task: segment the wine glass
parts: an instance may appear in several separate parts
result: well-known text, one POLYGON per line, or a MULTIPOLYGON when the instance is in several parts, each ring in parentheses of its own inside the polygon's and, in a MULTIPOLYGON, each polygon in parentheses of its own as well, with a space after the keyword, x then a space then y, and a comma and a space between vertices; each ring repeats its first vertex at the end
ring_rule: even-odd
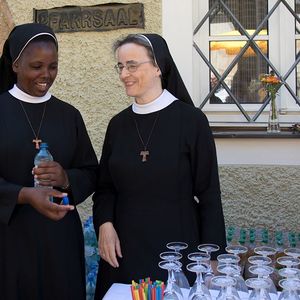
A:
POLYGON ((283 277, 287 279, 297 278, 295 279, 297 279, 300 274, 300 270, 296 268, 289 268, 285 267, 287 268, 282 268, 278 270, 278 272, 279 276, 283 277))
MULTIPOLYGON (((198 246, 198 250, 207 254, 211 257, 211 253, 214 252, 218 251, 220 248, 218 245, 214 244, 201 244, 198 246)), ((205 285, 209 288, 211 288, 212 287, 211 282, 211 280, 214 275, 213 271, 211 267, 211 264, 209 264, 209 267, 207 271, 204 276, 205 285)))
POLYGON ((241 267, 237 265, 226 263, 228 264, 219 264, 217 268, 218 272, 222 274, 226 274, 226 275, 235 279, 236 281, 234 288, 235 288, 237 292, 247 293, 248 295, 248 289, 243 278, 240 273, 241 269, 241 267))
POLYGON ((202 274, 208 270, 208 264, 194 262, 187 265, 187 269, 191 272, 197 273, 196 274, 196 288, 194 289, 192 288, 189 294, 188 300, 211 300, 211 296, 209 291, 208 289, 203 282, 202 274))
POLYGON ((278 258, 277 259, 277 263, 284 266, 288 268, 292 268, 294 266, 298 266, 300 264, 300 260, 299 258, 295 258, 291 256, 282 256, 278 258))
POLYGON ((240 300, 240 298, 238 294, 234 288, 233 288, 236 283, 236 281, 234 278, 222 275, 218 275, 220 276, 214 276, 211 281, 213 285, 218 286, 220 287, 220 291, 217 297, 216 296, 216 300, 240 300))
POLYGON ((250 278, 245 281, 245 282, 247 286, 253 289, 250 294, 249 299, 250 300, 271 300, 271 298, 268 292, 268 289, 270 285, 270 282, 264 278, 250 278))
POLYGON ((205 253, 199 252, 195 252, 188 254, 188 259, 192 261, 196 262, 200 264, 201 263, 209 264, 210 260, 210 255, 205 253))
POLYGON ((217 259, 219 264, 229 264, 238 265, 239 261, 240 261, 240 257, 232 254, 222 254, 218 255, 217 259))
POLYGON ((288 248, 284 249, 284 254, 287 254, 285 255, 290 256, 295 258, 299 258, 300 256, 300 248, 288 248))
MULTIPOLYGON (((183 269, 179 268, 175 270, 174 274, 177 284, 180 288, 190 289, 190 286, 186 276, 182 270, 183 269)), ((180 253, 180 252, 188 247, 188 244, 184 242, 168 242, 166 246, 167 248, 176 252, 176 253, 180 253)))
POLYGON ((174 282, 173 283, 172 287, 175 292, 181 296, 183 297, 182 291, 181 291, 180 287, 179 287, 175 277, 176 270, 179 268, 181 268, 181 263, 179 263, 179 261, 182 257, 182 254, 178 252, 170 251, 166 251, 161 253, 160 254, 160 258, 164 260, 164 261, 173 262, 178 262, 179 264, 173 266, 175 267, 170 270, 170 281, 174 282))
POLYGON ((261 255, 265 257, 274 255, 275 253, 276 255, 277 250, 274 248, 266 246, 258 246, 260 247, 255 247, 254 250, 255 253, 261 255))
POLYGON ((248 251, 248 248, 244 246, 240 245, 230 245, 225 248, 225 249, 228 253, 233 254, 236 256, 238 256, 240 259, 241 273, 243 274, 244 271, 245 261, 246 260, 242 259, 248 251))
POLYGON ((258 276, 258 278, 262 278, 267 280, 269 283, 269 285, 268 292, 277 295, 277 290, 275 285, 273 281, 270 277, 270 274, 272 274, 274 270, 274 268, 266 265, 255 265, 249 267, 249 272, 258 276))
POLYGON ((172 270, 177 269, 175 268, 181 267, 181 263, 178 261, 170 261, 164 260, 159 262, 159 267, 168 271, 168 275, 167 284, 165 289, 163 293, 164 297, 165 300, 183 300, 183 298, 182 294, 178 293, 178 286, 176 289, 176 284, 172 278, 172 270))
POLYGON ((257 255, 253 255, 248 258, 249 263, 253 265, 260 265, 258 266, 265 265, 270 265, 272 263, 272 259, 266 256, 257 255))
MULTIPOLYGON (((253 256, 248 257, 248 261, 250 265, 259 265, 257 266, 266 265, 270 265, 272 263, 272 259, 266 256, 257 255, 253 255, 253 256)), ((249 271, 249 265, 248 267, 247 278, 250 278, 255 276, 249 271)))
POLYGON ((283 289, 278 299, 279 300, 300 300, 300 298, 297 292, 300 288, 300 280, 298 279, 293 279, 283 279, 279 281, 279 286, 283 289))
MULTIPOLYGON (((198 264, 204 264, 209 265, 210 259, 210 255, 205 253, 199 252, 195 252, 188 254, 188 259, 192 261, 197 263, 198 264)), ((198 283, 197 282, 198 278, 196 276, 196 279, 191 289, 190 290, 189 295, 193 294, 195 291, 198 283)), ((203 276, 201 276, 202 283, 204 284, 203 276)))

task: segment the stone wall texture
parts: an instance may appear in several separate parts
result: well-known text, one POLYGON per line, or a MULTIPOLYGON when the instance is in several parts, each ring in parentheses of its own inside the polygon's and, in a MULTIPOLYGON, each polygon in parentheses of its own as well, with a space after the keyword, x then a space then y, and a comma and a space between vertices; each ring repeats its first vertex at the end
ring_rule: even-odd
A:
MULTIPOLYGON (((142 32, 138 29, 122 29, 114 31, 97 32, 58 33, 59 47, 59 73, 51 92, 59 98, 72 104, 81 111, 97 155, 100 157, 102 144, 107 124, 111 117, 129 105, 132 100, 126 96, 115 72, 113 67, 115 63, 112 47, 113 42, 121 36, 133 32, 142 32)), ((227 165, 220 167, 220 177, 223 203, 226 225, 246 226, 244 227, 262 225, 271 229, 278 228, 300 231, 300 223, 298 219, 300 203, 300 167, 286 166, 269 166, 227 165)), ((33 21, 33 8, 40 9, 47 9, 69 5, 87 6, 107 3, 101 0, 75 0, 71 2, 63 0, 0 0, 0 46, 13 25, 33 21)), ((161 33, 161 0, 143 0, 145 12, 145 32, 154 32, 161 33)), ((82 218, 84 221, 91 213, 91 198, 78 207, 82 218)), ((117 0, 108 3, 133 3, 137 0, 117 0)))
POLYGON ((222 196, 222 200, 226 225, 240 226, 246 228, 260 226, 264 226, 272 231, 279 230, 300 232, 299 210, 300 206, 300 188, 299 184, 300 166, 271 166, 249 165, 228 165, 219 167, 222 196))

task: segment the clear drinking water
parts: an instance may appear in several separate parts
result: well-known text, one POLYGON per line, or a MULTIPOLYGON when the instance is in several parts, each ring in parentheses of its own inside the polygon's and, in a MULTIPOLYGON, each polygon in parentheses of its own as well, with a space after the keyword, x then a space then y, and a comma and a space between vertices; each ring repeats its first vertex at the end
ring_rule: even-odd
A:
MULTIPOLYGON (((34 159, 34 164, 35 168, 39 168, 38 167, 42 162, 46 162, 53 161, 53 158, 51 154, 48 149, 48 144, 46 143, 42 143, 41 142, 39 151, 36 155, 34 159)), ((44 186, 40 185, 40 183, 35 177, 34 180, 34 187, 50 188, 54 188, 51 186, 44 186)), ((50 201, 53 201, 53 197, 50 197, 50 201)))

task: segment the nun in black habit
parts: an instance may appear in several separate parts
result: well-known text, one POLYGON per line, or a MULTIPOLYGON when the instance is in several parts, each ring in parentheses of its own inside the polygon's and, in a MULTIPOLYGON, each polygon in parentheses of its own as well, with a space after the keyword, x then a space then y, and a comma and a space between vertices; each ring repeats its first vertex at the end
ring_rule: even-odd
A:
MULTIPOLYGON (((114 48, 117 58, 116 69, 128 95, 134 98, 133 104, 112 118, 107 129, 99 166, 98 186, 93 198, 94 225, 99 239, 100 262, 95 299, 101 299, 113 283, 130 283, 150 276, 152 280, 166 280, 167 272, 158 267, 160 253, 167 250, 166 243, 179 240, 188 244, 184 257, 187 253, 197 251, 197 245, 204 243, 214 243, 220 245, 220 250, 214 257, 225 250, 225 236, 224 219, 222 210, 216 153, 213 137, 206 117, 199 109, 195 108, 163 38, 156 34, 136 34, 117 41, 114 48)), ((194 276, 186 272, 192 286, 194 276)), ((185 258, 183 271, 187 262, 185 258)))
POLYGON ((71 105, 58 99, 49 93, 49 89, 56 78, 58 65, 58 49, 57 40, 52 30, 45 25, 29 23, 17 26, 13 29, 5 43, 0 61, 0 205, 0 299, 11 300, 85 300, 85 275, 84 246, 82 228, 76 205, 84 201, 95 189, 97 160, 80 113, 71 105), (53 162, 43 163, 33 169, 33 162, 41 141, 48 143, 50 151, 54 158, 53 162), (33 188, 34 176, 46 188, 33 188), (71 205, 61 205, 61 199, 67 193, 71 205), (49 201, 50 196, 54 196, 54 202, 49 201))

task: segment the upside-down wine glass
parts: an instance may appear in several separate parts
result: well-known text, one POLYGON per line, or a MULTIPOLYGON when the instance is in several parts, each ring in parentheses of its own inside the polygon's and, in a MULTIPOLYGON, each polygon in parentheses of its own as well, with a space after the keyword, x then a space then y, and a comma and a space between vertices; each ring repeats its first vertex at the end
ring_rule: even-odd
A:
MULTIPOLYGON (((275 268, 275 255, 277 252, 277 250, 275 248, 267 246, 259 246, 254 248, 254 252, 259 255, 261 255, 265 257, 269 257, 269 255, 272 261, 271 266, 271 267, 275 268)), ((270 278, 272 281, 269 292, 272 293, 277 293, 277 290, 274 283, 272 279, 270 278)), ((274 275, 273 273, 272 278, 274 275)))
MULTIPOLYGON (((209 265, 210 259, 210 255, 205 253, 199 252, 195 252, 188 254, 188 259, 192 261, 197 263, 198 264, 204 264, 209 265)), ((203 284, 204 284, 203 276, 200 277, 196 276, 196 278, 195 282, 190 290, 189 295, 189 296, 193 294, 195 291, 197 287, 198 283, 197 281, 200 279, 201 279, 203 284)), ((202 273, 201 275, 203 275, 202 273)))
MULTIPOLYGON (((285 267, 279 270, 279 275, 289 278, 294 277, 295 270, 294 269, 298 270, 297 268, 300 263, 300 259, 290 256, 282 256, 278 258, 277 257, 277 262, 280 266, 281 265, 285 267)), ((295 275, 298 276, 299 272, 295 275)))
POLYGON ((291 256, 295 258, 300 258, 300 248, 286 248, 285 250, 284 248, 284 252, 287 256, 291 256))
POLYGON ((261 255, 265 257, 272 256, 276 254, 277 250, 274 248, 266 246, 259 246, 254 248, 254 252, 259 255, 261 255))
POLYGON ((290 268, 284 267, 286 268, 282 268, 278 270, 278 272, 279 276, 284 278, 287 279, 298 279, 298 278, 300 274, 300 270, 296 268, 290 268))
POLYGON ((271 300, 271 298, 268 292, 268 289, 270 285, 270 282, 264 278, 250 278, 245 281, 245 282, 248 287, 253 289, 250 293, 249 300, 271 300))
POLYGON ((277 263, 286 267, 286 268, 290 268, 298 266, 300 263, 300 259, 298 258, 297 258, 290 256, 282 256, 278 258, 277 259, 277 263))
POLYGON ((217 268, 218 272, 225 274, 235 279, 236 281, 235 289, 239 292, 246 293, 248 294, 248 289, 242 276, 241 275, 241 268, 238 264, 240 260, 240 257, 233 254, 220 254, 222 255, 218 255, 217 259, 219 264, 217 268))
POLYGON ((300 290, 300 280, 298 279, 293 279, 283 279, 279 281, 279 286, 283 289, 278 299, 279 300, 300 300, 300 298, 298 292, 296 292, 300 290))
POLYGON ((179 294, 178 291, 175 286, 177 286, 176 285, 172 278, 172 270, 174 270, 174 269, 182 266, 182 264, 178 261, 170 261, 164 260, 159 262, 159 267, 168 271, 168 275, 167 284, 165 289, 163 293, 164 300, 183 300, 183 298, 182 294, 179 294))
MULTIPOLYGON (((171 251, 168 251, 160 253, 160 258, 165 261, 172 262, 180 262, 178 261, 182 258, 182 254, 177 252, 171 251)), ((173 266, 175 267, 171 269, 170 272, 170 281, 172 281, 173 282, 172 287, 175 292, 182 297, 183 297, 183 294, 176 280, 175 275, 176 270, 181 267, 182 264, 181 263, 173 266)))
MULTIPOLYGON (((201 244, 198 246, 198 250, 207 254, 211 257, 211 253, 218 251, 220 248, 218 245, 214 244, 201 244)), ((209 288, 211 288, 212 287, 211 280, 214 275, 211 265, 210 263, 209 266, 208 270, 204 275, 204 279, 205 285, 209 288)))
POLYGON ((194 262, 187 265, 187 269, 191 272, 197 273, 196 274, 196 289, 191 293, 189 295, 188 299, 191 300, 210 300, 212 299, 210 293, 208 289, 203 282, 202 274, 208 270, 208 264, 194 262))
POLYGON ((253 255, 248 258, 249 263, 253 265, 259 265, 257 266, 266 265, 270 265, 272 263, 272 259, 266 256, 257 255, 253 255))
MULTIPOLYGON (((177 285, 181 288, 190 289, 190 286, 186 276, 182 270, 182 268, 178 268, 180 269, 175 270, 174 274, 177 285)), ((184 242, 168 242, 166 246, 167 248, 176 252, 176 253, 180 253, 180 252, 188 247, 188 244, 184 242)))
MULTIPOLYGON (((248 258, 248 262, 252 265, 260 266, 265 265, 270 265, 272 263, 272 259, 266 256, 258 255, 253 255, 248 258)), ((247 272, 248 278, 254 277, 255 275, 249 272, 247 272)), ((249 270, 249 267, 248 268, 249 270)))
POLYGON ((243 258, 248 251, 248 248, 244 246, 240 245, 230 245, 225 248, 225 249, 228 253, 233 254, 239 257, 240 258, 240 262, 239 262, 241 269, 241 274, 243 274, 245 265, 245 259, 243 259, 243 258))
POLYGON ((270 274, 272 274, 274 270, 274 268, 266 265, 254 265, 249 267, 249 272, 258 276, 258 278, 262 278, 267 280, 269 282, 269 286, 268 291, 270 294, 275 294, 277 297, 277 290, 275 285, 273 281, 270 277, 270 274))
POLYGON ((240 300, 240 298, 238 294, 234 288, 236 281, 234 278, 227 276, 220 275, 218 276, 214 276, 211 281, 213 285, 218 286, 220 287, 220 291, 217 297, 216 296, 216 300, 240 300))

